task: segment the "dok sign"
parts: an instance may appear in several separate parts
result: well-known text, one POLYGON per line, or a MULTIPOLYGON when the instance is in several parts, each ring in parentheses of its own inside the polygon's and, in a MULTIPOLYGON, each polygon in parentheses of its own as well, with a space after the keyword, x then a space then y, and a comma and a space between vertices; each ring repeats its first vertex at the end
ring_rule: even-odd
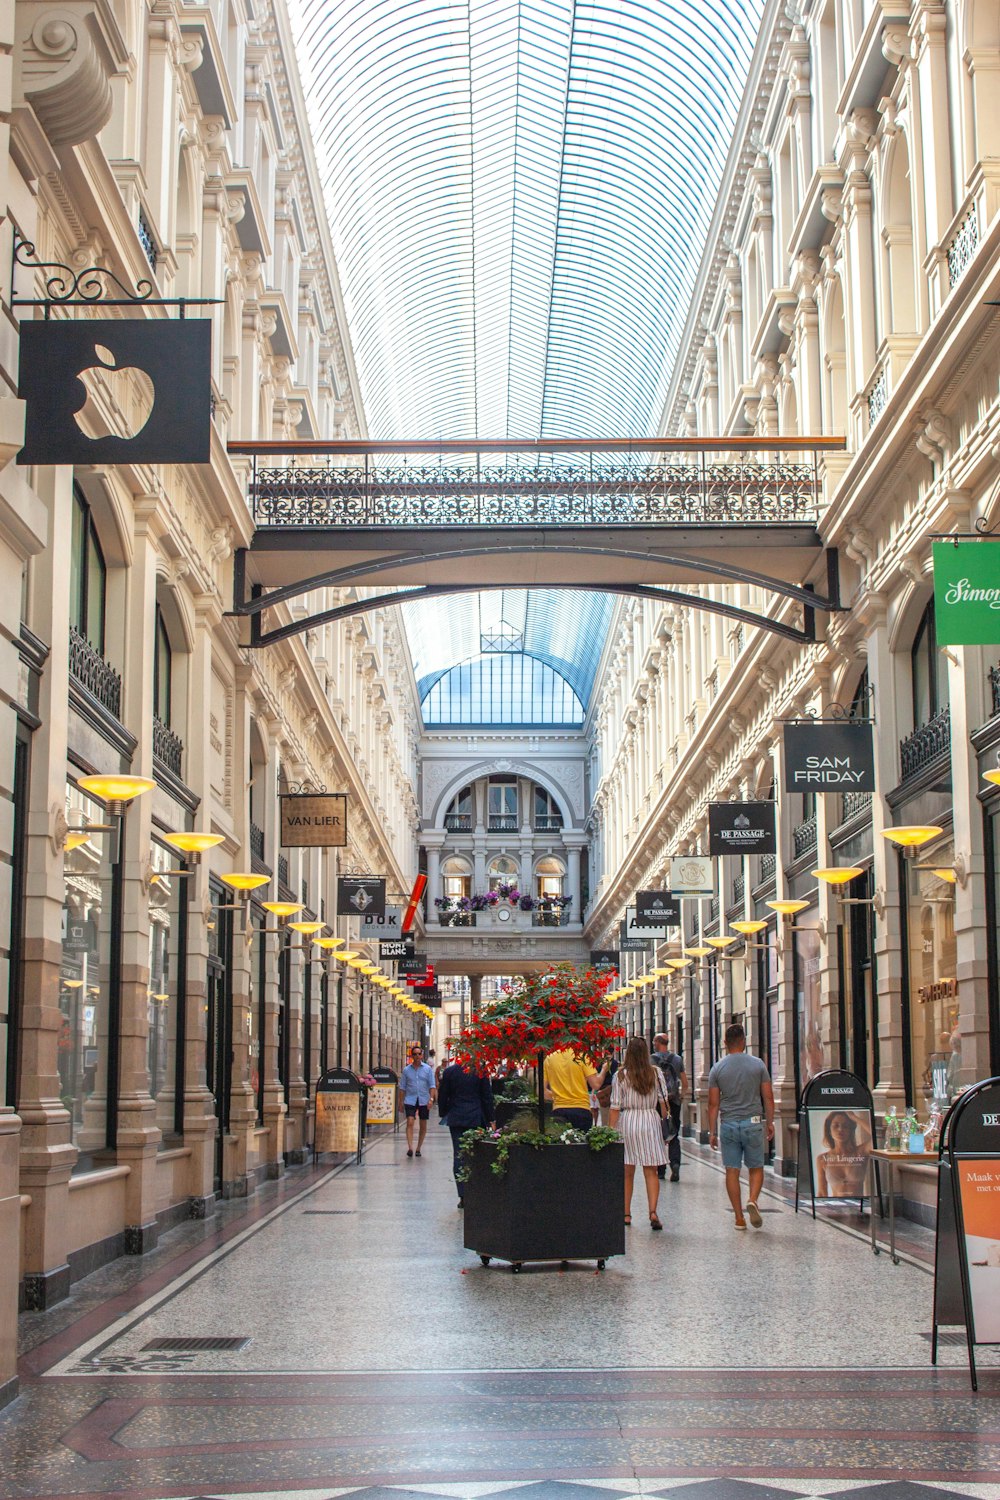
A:
POLYGON ((280 799, 281 827, 280 845, 285 848, 296 847, 344 847, 347 842, 347 794, 281 794, 280 799))
POLYGON ((872 723, 845 720, 834 722, 788 722, 784 727, 785 791, 804 792, 876 791, 872 723))
POLYGON ((25 444, 18 457, 19 464, 164 463, 208 463, 211 454, 211 323, 209 319, 156 320, 125 318, 72 321, 25 320, 20 327, 19 396, 25 400, 25 444), (117 411, 117 431, 108 432, 107 412, 117 411))
POLYGON ((940 645, 969 644, 1000 644, 1000 549, 995 542, 985 541, 967 542, 939 542, 933 544, 934 595, 936 641, 940 645))
POLYGON ((772 801, 710 803, 709 812, 709 851, 712 856, 735 855, 741 857, 748 855, 777 852, 775 816, 776 804, 772 801))

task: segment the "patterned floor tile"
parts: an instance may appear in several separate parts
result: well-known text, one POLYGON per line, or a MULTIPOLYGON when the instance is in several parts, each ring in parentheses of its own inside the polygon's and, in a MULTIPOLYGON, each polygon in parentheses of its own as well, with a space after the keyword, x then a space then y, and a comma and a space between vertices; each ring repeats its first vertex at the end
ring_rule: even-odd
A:
POLYGON ((694 1481, 654 1493, 661 1495, 669 1495, 671 1500, 788 1500, 789 1490, 773 1488, 764 1480, 751 1482, 726 1478, 694 1481))

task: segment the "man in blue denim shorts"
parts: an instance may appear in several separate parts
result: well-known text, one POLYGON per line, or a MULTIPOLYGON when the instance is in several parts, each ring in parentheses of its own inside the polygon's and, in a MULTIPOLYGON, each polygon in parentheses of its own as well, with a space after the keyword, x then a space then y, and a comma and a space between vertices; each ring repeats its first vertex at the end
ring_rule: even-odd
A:
POLYGON ((734 1023, 725 1032, 726 1056, 714 1064, 709 1075, 709 1121, 710 1145, 713 1150, 721 1147, 727 1191, 735 1216, 735 1229, 744 1231, 747 1226, 742 1203, 740 1180, 741 1167, 745 1164, 749 1174, 749 1194, 745 1214, 756 1229, 763 1226, 757 1199, 762 1189, 765 1145, 774 1135, 774 1100, 772 1084, 767 1069, 761 1060, 747 1053, 744 1027, 734 1023))

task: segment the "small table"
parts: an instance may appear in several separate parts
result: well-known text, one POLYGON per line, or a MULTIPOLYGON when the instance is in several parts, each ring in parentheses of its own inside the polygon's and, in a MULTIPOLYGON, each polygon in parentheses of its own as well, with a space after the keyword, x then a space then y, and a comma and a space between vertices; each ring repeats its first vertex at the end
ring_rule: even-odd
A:
POLYGON ((876 1237, 875 1188, 876 1162, 886 1163, 886 1190, 889 1201, 889 1252, 894 1265, 899 1265, 899 1257, 896 1251, 895 1232, 894 1175, 896 1166, 904 1164, 938 1167, 940 1159, 936 1151, 929 1153, 911 1153, 907 1151, 890 1151, 883 1149, 873 1149, 870 1154, 871 1189, 870 1202, 871 1246, 874 1255, 881 1253, 876 1237))

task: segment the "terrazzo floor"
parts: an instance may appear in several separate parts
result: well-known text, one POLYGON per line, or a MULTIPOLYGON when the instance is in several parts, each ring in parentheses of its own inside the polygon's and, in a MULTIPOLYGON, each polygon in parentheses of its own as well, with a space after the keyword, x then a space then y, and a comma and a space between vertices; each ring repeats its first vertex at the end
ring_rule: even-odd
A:
POLYGON ((431 1130, 421 1160, 407 1160, 401 1136, 373 1141, 361 1166, 291 1173, 249 1203, 167 1236, 152 1257, 117 1264, 79 1284, 66 1305, 25 1319, 21 1398, 0 1415, 0 1497, 110 1496, 160 1500, 296 1494, 300 1497, 446 1495, 459 1500, 600 1500, 601 1495, 671 1494, 672 1500, 778 1500, 778 1496, 843 1494, 877 1500, 941 1500, 941 1493, 1000 1500, 1000 1359, 982 1349, 980 1393, 970 1392, 963 1346, 949 1336, 936 1371, 928 1364, 932 1279, 918 1258, 896 1267, 838 1224, 795 1213, 778 1186, 763 1199, 764 1228, 736 1234, 716 1164, 689 1152, 678 1184, 663 1184, 660 1209, 667 1232, 650 1234, 639 1186, 626 1253, 598 1274, 592 1264, 485 1268, 463 1247, 446 1131, 431 1130), (147 1347, 162 1337, 246 1338, 241 1350, 168 1354, 147 1347))

